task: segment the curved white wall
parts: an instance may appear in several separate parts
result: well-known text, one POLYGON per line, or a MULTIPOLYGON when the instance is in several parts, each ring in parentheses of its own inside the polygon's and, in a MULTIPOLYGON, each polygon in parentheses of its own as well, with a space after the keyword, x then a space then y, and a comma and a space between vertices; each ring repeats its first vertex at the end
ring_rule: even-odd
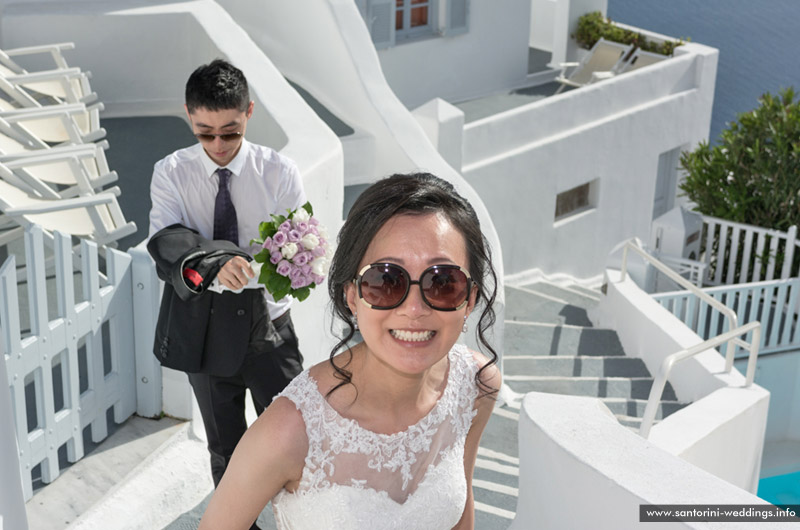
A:
MULTIPOLYGON (((736 369, 724 374, 725 359, 715 350, 708 350, 675 365, 668 379, 679 400, 693 402, 652 427, 649 438, 652 443, 752 493, 757 490, 770 396, 766 390, 755 384, 745 388, 745 379, 736 369)), ((629 277, 619 282, 619 271, 608 269, 606 273, 607 289, 599 304, 588 313, 595 326, 615 329, 627 356, 641 358, 653 376, 658 373, 663 359, 672 354, 700 343, 702 339, 642 290, 629 277)))
MULTIPOLYGON (((534 528, 571 530, 575 529, 614 530, 650 526, 639 522, 639 504, 768 504, 761 499, 667 452, 620 425, 604 404, 597 398, 540 393, 533 392, 526 395, 522 404, 519 429, 520 463, 519 496, 516 517, 509 530, 526 530, 534 528)), ((753 523, 663 523, 655 524, 658 528, 681 529, 753 529, 753 523)), ((787 525, 760 521, 756 526, 760 529, 780 529, 787 525)))
MULTIPOLYGON (((386 83, 378 58, 362 18, 352 0, 294 0, 290 2, 259 2, 252 4, 224 0, 220 1, 262 48, 285 76, 302 87, 359 134, 374 139, 374 153, 352 153, 374 161, 372 179, 393 173, 421 170, 430 172, 449 181, 471 202, 477 213, 494 255, 496 271, 500 280, 496 307, 498 318, 492 339, 495 348, 501 355, 504 296, 502 289, 503 268, 500 242, 492 219, 481 198, 454 168, 448 165, 427 137, 423 129, 386 83)), ((476 329, 478 312, 474 312, 470 319, 470 329, 476 329)), ((469 345, 478 348, 470 334, 469 345)))

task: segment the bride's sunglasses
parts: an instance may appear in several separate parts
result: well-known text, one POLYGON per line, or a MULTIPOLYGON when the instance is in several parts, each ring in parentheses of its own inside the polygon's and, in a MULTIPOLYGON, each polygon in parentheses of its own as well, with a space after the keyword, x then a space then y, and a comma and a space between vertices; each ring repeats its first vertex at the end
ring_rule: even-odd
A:
POLYGON ((408 296, 412 284, 419 285, 423 301, 432 308, 439 311, 454 311, 466 306, 473 282, 465 269, 455 265, 435 265, 428 268, 423 272, 418 280, 411 280, 408 272, 398 265, 390 263, 375 263, 362 267, 354 281, 360 298, 370 308, 380 310, 389 310, 400 306, 408 296))

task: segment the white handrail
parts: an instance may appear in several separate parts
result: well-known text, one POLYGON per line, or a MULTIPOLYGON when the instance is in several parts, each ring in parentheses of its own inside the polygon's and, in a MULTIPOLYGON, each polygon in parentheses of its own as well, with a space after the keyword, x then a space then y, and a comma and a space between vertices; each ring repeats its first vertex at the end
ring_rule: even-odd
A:
MULTIPOLYGON (((637 245, 631 240, 626 242, 623 252, 620 281, 624 281, 626 277, 627 267, 628 250, 631 249, 671 279, 719 311, 728 321, 728 331, 736 330, 738 326, 736 313, 720 301, 715 299, 665 265, 657 259, 646 252, 637 245)), ((725 360, 726 360, 725 369, 726 373, 731 371, 733 367, 734 357, 734 339, 730 338, 726 351, 725 360)))
POLYGON ((656 415, 658 404, 661 399, 670 371, 677 362, 687 359, 699 353, 715 347, 724 342, 729 341, 749 349, 745 387, 752 385, 754 378, 761 332, 761 325, 759 321, 754 321, 689 348, 680 351, 670 355, 663 360, 658 374, 653 383, 640 427, 639 433, 642 437, 647 438, 656 415), (738 338, 751 331, 753 332, 750 344, 738 338))

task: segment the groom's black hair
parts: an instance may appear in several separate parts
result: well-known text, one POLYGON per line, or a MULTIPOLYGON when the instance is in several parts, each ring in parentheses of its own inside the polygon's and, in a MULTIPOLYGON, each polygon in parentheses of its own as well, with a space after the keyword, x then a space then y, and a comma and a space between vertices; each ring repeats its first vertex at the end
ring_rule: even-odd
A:
POLYGON ((242 71, 223 59, 217 59, 208 64, 199 66, 190 76, 186 84, 185 93, 185 101, 189 113, 193 113, 198 107, 213 111, 236 109, 243 112, 247 110, 250 100, 248 84, 242 71))

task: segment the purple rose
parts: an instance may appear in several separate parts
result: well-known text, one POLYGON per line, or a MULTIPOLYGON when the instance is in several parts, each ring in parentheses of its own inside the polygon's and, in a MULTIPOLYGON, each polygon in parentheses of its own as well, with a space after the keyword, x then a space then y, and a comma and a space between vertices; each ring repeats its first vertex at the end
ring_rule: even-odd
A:
POLYGON ((304 221, 294 222, 294 227, 301 235, 308 231, 309 227, 309 226, 308 222, 304 221))
POLYGON ((277 265, 277 271, 279 275, 285 276, 289 275, 292 268, 291 264, 286 260, 281 260, 277 265))
POLYGON ((315 226, 319 224, 319 222, 317 218, 311 217, 308 222, 309 222, 310 225, 315 226))
POLYGON ((312 281, 316 284, 319 285, 323 283, 325 279, 325 277, 320 275, 314 274, 312 272, 311 277, 312 281))
POLYGON ((297 243, 296 242, 300 241, 301 237, 302 237, 299 231, 293 229, 288 232, 288 241, 297 243))
POLYGON ((278 264, 283 258, 281 252, 277 250, 271 252, 270 257, 270 262, 273 264, 278 264))
POLYGON ((305 275, 301 275, 294 279, 291 280, 291 286, 293 289, 297 289, 301 288, 306 287, 311 283, 309 278, 305 275))
POLYGON ((326 249, 321 245, 315 248, 311 251, 313 255, 313 257, 320 257, 325 255, 326 253, 326 249))
POLYGON ((293 263, 297 266, 302 266, 307 264, 311 259, 313 255, 306 251, 307 252, 301 252, 295 255, 293 259, 293 263))
POLYGON ((271 252, 274 250, 274 245, 273 241, 271 237, 267 237, 262 245, 262 248, 266 249, 271 252))
POLYGON ((292 221, 286 220, 279 227, 279 231, 283 231, 281 232, 287 233, 292 229, 291 222, 292 221))
POLYGON ((283 246, 287 241, 288 237, 286 232, 282 231, 278 231, 277 233, 272 236, 274 246, 279 247, 283 246))
POLYGON ((310 264, 307 264, 303 266, 302 265, 301 269, 305 275, 309 276, 312 272, 312 268, 310 264))
POLYGON ((288 276, 293 281, 303 277, 304 275, 300 267, 293 267, 288 276))

